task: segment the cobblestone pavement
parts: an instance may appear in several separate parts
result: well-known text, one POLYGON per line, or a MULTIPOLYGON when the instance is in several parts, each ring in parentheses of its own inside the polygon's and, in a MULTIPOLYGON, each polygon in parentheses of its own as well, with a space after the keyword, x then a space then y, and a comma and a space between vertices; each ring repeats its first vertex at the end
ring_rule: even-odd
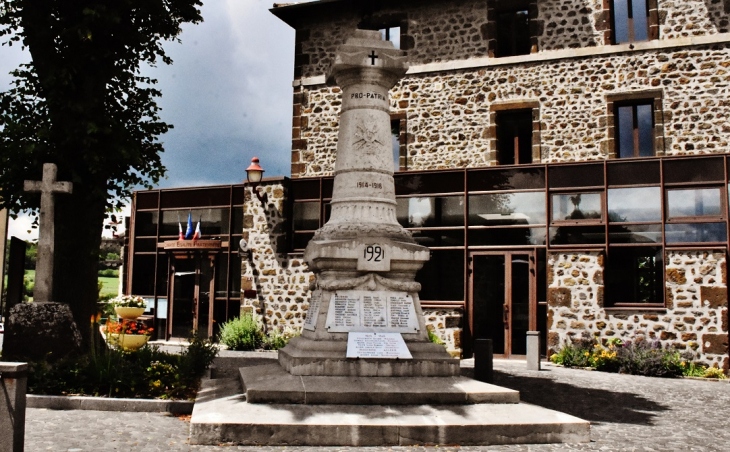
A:
MULTIPOLYGON (((730 451, 730 385, 726 382, 650 378, 559 368, 548 365, 540 372, 526 371, 524 361, 495 361, 495 384, 520 390, 523 402, 561 411, 591 421, 591 443, 573 444, 463 447, 445 445, 437 447, 373 447, 367 448, 345 447, 286 447, 192 446, 187 444, 188 423, 171 415, 143 413, 123 413, 92 411, 55 411, 29 408, 27 415, 25 451, 29 452, 42 451, 256 451, 270 452, 279 451, 301 452, 314 450, 328 452, 366 451, 371 452, 392 452, 562 451, 730 451)), ((464 368, 465 376, 473 370, 464 368)))

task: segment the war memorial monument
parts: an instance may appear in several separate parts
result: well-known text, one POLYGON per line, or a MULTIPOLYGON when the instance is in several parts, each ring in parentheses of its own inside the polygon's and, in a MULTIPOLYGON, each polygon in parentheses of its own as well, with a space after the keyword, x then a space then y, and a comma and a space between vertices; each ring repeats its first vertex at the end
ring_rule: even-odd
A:
POLYGON ((418 296, 420 284, 414 281, 417 272, 429 258, 428 249, 415 243, 408 232, 397 223, 390 136, 388 91, 408 70, 404 55, 375 31, 358 30, 338 51, 330 77, 343 90, 331 216, 306 247, 305 259, 315 275, 313 293, 302 334, 280 351, 278 363, 240 368, 242 391, 233 385, 213 380, 201 391, 192 416, 190 441, 194 444, 234 443, 252 445, 361 445, 460 444, 465 445, 588 441, 589 423, 571 416, 535 406, 520 404, 518 392, 460 376, 459 359, 451 357, 441 345, 429 342, 418 296))

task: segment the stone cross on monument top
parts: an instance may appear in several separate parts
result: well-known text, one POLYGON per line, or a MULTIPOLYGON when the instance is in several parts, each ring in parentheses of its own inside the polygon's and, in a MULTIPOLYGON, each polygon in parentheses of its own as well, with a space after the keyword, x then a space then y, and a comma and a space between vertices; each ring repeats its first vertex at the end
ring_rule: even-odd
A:
POLYGON ((42 181, 24 181, 24 191, 33 193, 41 192, 38 252, 36 267, 36 275, 34 291, 34 302, 53 302, 53 266, 55 239, 54 208, 55 210, 54 193, 72 193, 72 182, 60 182, 56 181, 57 173, 57 166, 52 163, 44 163, 42 181))

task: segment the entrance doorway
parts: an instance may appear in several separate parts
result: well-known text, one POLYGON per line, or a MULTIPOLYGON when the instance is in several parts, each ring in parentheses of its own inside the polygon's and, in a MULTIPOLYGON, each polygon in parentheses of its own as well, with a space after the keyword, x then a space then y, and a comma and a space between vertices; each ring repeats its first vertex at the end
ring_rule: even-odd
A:
POLYGON ((171 261, 170 276, 170 303, 168 317, 169 318, 166 339, 175 338, 189 338, 194 331, 199 337, 208 338, 213 335, 213 300, 215 277, 215 255, 202 255, 197 253, 174 255, 171 261))
POLYGON ((536 330, 535 257, 533 250, 523 251, 475 252, 470 254, 470 327, 473 339, 492 339, 494 357, 521 357, 526 355, 526 332, 532 330, 536 330))

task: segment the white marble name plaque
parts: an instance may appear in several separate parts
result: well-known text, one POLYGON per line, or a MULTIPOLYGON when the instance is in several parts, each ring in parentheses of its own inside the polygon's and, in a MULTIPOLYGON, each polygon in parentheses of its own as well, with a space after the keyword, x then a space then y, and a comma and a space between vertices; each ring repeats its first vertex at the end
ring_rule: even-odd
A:
POLYGON ((380 332, 403 333, 414 333, 420 331, 419 323, 412 297, 404 292, 374 291, 337 291, 330 300, 326 323, 326 327, 329 332, 380 332))
POLYGON ((303 326, 304 329, 312 331, 315 330, 316 325, 321 303, 322 296, 320 291, 318 290, 313 292, 310 300, 309 307, 306 313, 306 317, 303 326))
POLYGON ((374 358, 397 359, 412 359, 412 356, 405 343, 400 333, 353 332, 348 333, 348 341, 346 358, 374 358))

